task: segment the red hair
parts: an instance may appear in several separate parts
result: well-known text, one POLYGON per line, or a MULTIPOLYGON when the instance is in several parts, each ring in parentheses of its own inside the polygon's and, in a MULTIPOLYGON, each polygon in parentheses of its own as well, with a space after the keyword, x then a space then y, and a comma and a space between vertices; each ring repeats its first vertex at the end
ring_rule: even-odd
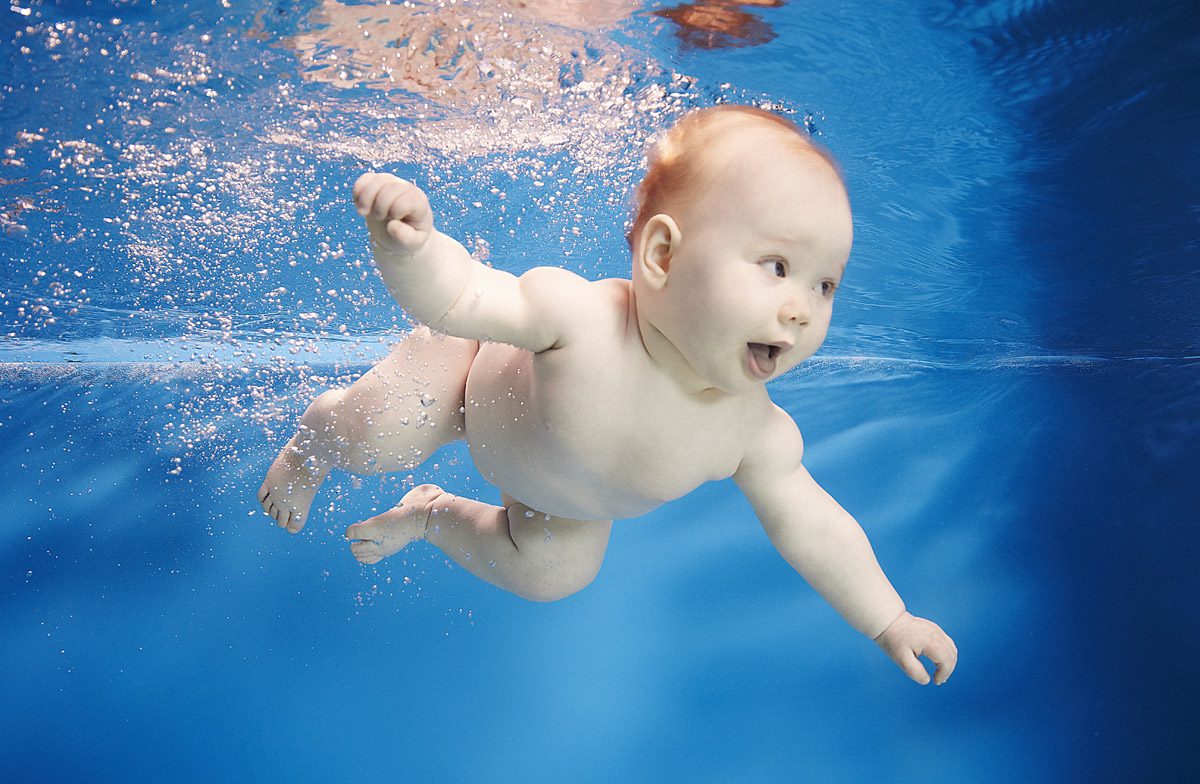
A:
POLYGON ((787 134, 806 152, 815 152, 827 161, 841 179, 840 169, 829 153, 811 140, 807 131, 784 117, 759 108, 742 105, 721 105, 687 113, 654 147, 649 154, 648 171, 638 187, 635 199, 635 218, 627 238, 631 248, 636 251, 636 243, 645 224, 656 214, 666 213, 697 191, 703 184, 703 175, 709 170, 715 141, 735 123, 777 128, 787 134))

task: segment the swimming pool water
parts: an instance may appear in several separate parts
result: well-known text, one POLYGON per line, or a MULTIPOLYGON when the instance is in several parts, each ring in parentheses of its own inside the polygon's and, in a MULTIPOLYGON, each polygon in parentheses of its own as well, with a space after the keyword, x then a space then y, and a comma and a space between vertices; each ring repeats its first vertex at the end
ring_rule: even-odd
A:
POLYGON ((22 2, 0 11, 0 661, 0 763, 5 781, 273 780, 520 781, 1186 781, 1197 764, 1197 492, 1200 398, 1198 74, 1200 17, 1189 3, 800 3, 722 10, 745 23, 717 36, 656 13, 670 4, 573 10, 539 2, 506 15, 496 4, 208 4, 22 2), (410 482, 435 481, 458 493, 493 494, 456 446, 408 477, 332 479, 304 533, 289 538, 256 513, 253 492, 311 396, 364 370, 406 325, 373 273, 347 188, 363 168, 380 167, 427 182, 443 228, 507 270, 556 262, 590 277, 627 275, 622 227, 646 140, 684 109, 723 100, 767 102, 805 121, 842 161, 855 208, 856 246, 825 349, 771 389, 804 430, 808 468, 861 521, 908 607, 943 624, 960 646, 960 668, 944 688, 917 688, 808 589, 774 552, 731 483, 719 483, 616 529, 603 571, 591 588, 557 605, 531 605, 480 583, 423 545, 369 569, 352 560, 340 535, 346 525, 394 503, 410 482), (423 46, 389 73, 378 65, 403 39, 423 46))

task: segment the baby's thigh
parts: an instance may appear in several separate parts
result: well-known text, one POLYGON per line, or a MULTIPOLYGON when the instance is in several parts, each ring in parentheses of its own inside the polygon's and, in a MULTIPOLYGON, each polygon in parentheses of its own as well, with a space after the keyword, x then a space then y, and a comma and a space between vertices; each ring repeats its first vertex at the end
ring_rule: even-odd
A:
POLYGON ((346 390, 344 406, 372 419, 376 425, 390 430, 396 426, 403 428, 441 430, 434 438, 445 442, 460 437, 464 430, 463 403, 467 376, 478 349, 478 342, 435 333, 422 325, 394 346, 388 355, 346 390))

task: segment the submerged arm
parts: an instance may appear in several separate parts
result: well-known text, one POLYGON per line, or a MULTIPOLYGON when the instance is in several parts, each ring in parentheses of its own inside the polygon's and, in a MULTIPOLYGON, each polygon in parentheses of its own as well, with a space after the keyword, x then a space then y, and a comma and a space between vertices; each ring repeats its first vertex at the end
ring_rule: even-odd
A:
POLYGON ((461 337, 509 343, 538 353, 557 344, 572 299, 587 282, 564 270, 548 268, 533 269, 519 277, 481 264, 457 241, 435 230, 429 201, 418 186, 390 175, 373 173, 361 176, 354 186, 354 200, 369 229, 376 266, 393 297, 413 318, 438 330, 461 337))
POLYGON ((930 680, 918 657, 926 655, 938 666, 933 680, 943 684, 955 667, 958 653, 951 639, 935 623, 910 615, 880 566, 860 524, 815 482, 801 462, 803 442, 793 420, 778 408, 755 451, 745 457, 734 478, 747 497, 776 549, 853 627, 876 642, 910 678, 922 684, 930 680))
POLYGON ((817 484, 800 461, 804 444, 792 419, 784 414, 776 417, 775 426, 756 452, 746 457, 734 478, 752 505, 765 531, 778 551, 854 628, 874 639, 905 611, 904 604, 880 568, 866 535, 857 521, 817 484))

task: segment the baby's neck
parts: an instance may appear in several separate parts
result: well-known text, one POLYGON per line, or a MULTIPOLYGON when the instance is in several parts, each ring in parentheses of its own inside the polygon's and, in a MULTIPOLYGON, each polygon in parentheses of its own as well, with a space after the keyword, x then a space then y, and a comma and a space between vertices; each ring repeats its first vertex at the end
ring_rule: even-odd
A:
POLYGON ((629 282, 626 328, 641 346, 651 364, 661 373, 672 380, 687 395, 697 397, 725 397, 727 393, 720 391, 699 376, 672 342, 637 305, 635 287, 629 282))

